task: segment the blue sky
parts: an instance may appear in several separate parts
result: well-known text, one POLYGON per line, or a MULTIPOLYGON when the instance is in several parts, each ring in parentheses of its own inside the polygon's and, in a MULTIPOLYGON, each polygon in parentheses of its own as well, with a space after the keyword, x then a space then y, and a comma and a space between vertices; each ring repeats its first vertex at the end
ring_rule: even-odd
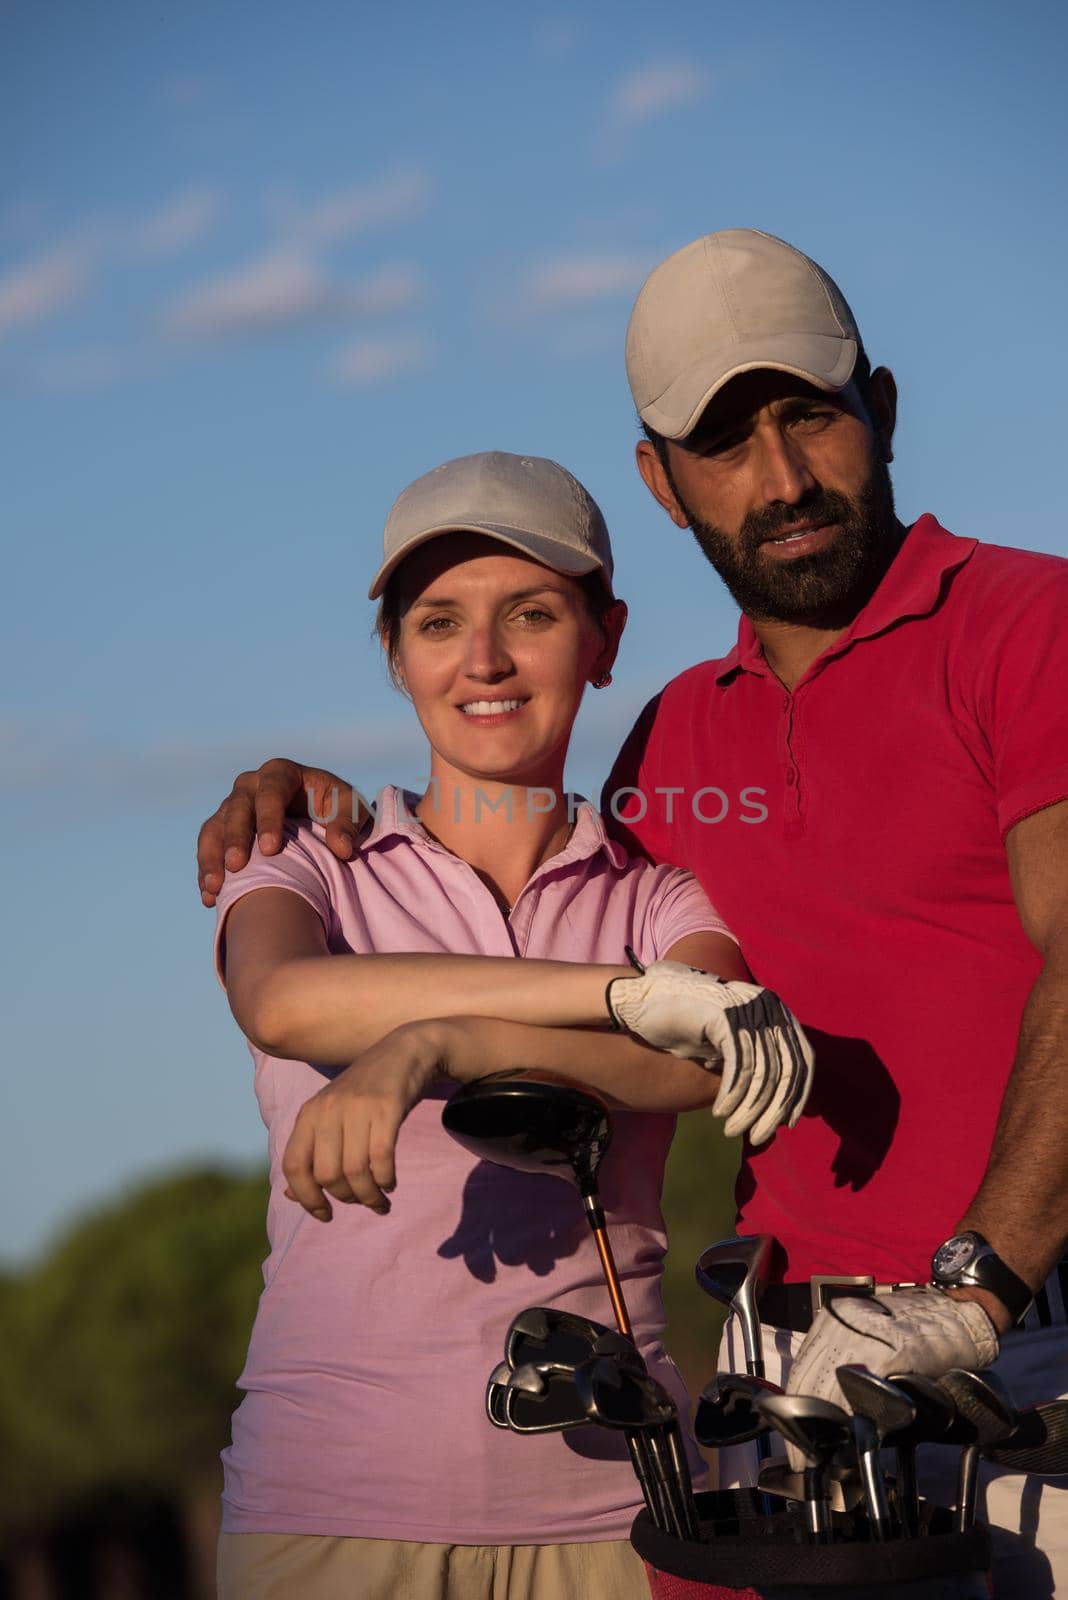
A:
POLYGON ((636 428, 621 362, 626 315, 645 271, 672 250, 714 227, 756 225, 789 238, 827 266, 852 302, 872 357, 894 367, 902 394, 895 486, 904 518, 932 509, 952 530, 1068 555, 1064 470, 1066 14, 1061 5, 898 1, 578 6, 140 3, 7 0, 0 8, 0 402, 4 413, 2 805, 5 837, 4 1120, 9 1142, 0 1182, 0 1261, 26 1261, 79 1212, 150 1172, 192 1159, 256 1160, 264 1150, 247 1055, 210 973, 211 916, 200 908, 191 871, 194 832, 237 768, 279 751, 321 759, 373 786, 423 773, 420 738, 370 645, 367 588, 387 507, 408 480, 448 457, 489 447, 552 455, 579 474, 606 510, 632 620, 612 689, 582 714, 571 780, 592 787, 637 708, 673 671, 730 645, 736 617, 710 569, 646 496, 632 466, 636 428))

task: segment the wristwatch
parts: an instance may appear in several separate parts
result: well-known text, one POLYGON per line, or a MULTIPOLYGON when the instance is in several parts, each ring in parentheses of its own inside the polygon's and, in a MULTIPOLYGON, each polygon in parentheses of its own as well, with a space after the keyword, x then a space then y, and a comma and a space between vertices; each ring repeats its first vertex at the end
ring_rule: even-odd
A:
POLYGON ((1033 1291, 997 1254, 984 1236, 973 1230, 949 1237, 936 1251, 931 1262, 932 1284, 938 1288, 977 1287, 989 1290, 1001 1300, 1016 1322, 1022 1317, 1033 1299, 1033 1291))

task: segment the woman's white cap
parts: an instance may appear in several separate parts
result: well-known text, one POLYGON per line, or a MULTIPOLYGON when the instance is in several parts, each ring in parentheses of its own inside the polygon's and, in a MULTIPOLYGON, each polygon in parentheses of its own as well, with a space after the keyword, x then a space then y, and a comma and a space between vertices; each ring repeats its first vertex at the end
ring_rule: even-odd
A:
POLYGON ((544 458, 489 451, 451 460, 416 480, 398 496, 387 517, 384 533, 384 560, 370 585, 369 598, 378 599, 395 568, 415 548, 442 534, 462 531, 484 534, 524 552, 552 570, 576 577, 597 570, 610 593, 613 567, 609 534, 600 508, 580 482, 556 462, 544 458))
POLYGON ((684 247, 654 269, 638 294, 627 331, 626 366, 633 398, 642 421, 669 440, 683 440, 694 428, 711 399, 731 379, 746 371, 767 368, 788 372, 827 392, 841 390, 851 378, 861 340, 853 314, 836 284, 820 266, 784 240, 754 229, 730 229, 712 233, 684 247))

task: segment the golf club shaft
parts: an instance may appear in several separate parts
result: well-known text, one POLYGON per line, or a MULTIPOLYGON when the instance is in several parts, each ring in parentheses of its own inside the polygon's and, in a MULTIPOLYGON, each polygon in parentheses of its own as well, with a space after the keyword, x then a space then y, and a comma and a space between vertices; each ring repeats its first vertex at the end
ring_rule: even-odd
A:
POLYGON ((979 1461, 981 1450, 980 1444, 976 1441, 965 1446, 961 1453, 955 1525, 957 1533, 965 1532, 974 1525, 979 1461))
POLYGON ((665 1513, 661 1503, 652 1463, 649 1458, 645 1441, 639 1431, 626 1431, 625 1437, 633 1469, 640 1485, 647 1510, 654 1524, 662 1531, 670 1531, 666 1523, 665 1513))
POLYGON ((897 1446, 897 1504, 903 1532, 906 1537, 917 1537, 919 1530, 919 1500, 916 1467, 916 1445, 897 1446))
POLYGON ((699 1525, 696 1505, 693 1494, 692 1481, 681 1433, 676 1422, 665 1427, 665 1437, 673 1471, 686 1539, 693 1540, 699 1539, 699 1525))
POLYGON ((606 1229, 605 1216, 596 1196, 583 1195, 583 1202, 587 1217, 596 1243, 618 1330, 626 1337, 633 1338, 633 1330, 623 1296, 622 1289, 606 1229))
POLYGON ((873 1538, 879 1541, 888 1540, 890 1532, 889 1514, 884 1485, 880 1469, 878 1439, 873 1436, 870 1442, 857 1437, 856 1452, 873 1538))
POLYGON ((807 1536, 811 1543, 825 1544, 830 1542, 830 1519, 825 1471, 816 1466, 807 1465, 804 1471, 804 1502, 807 1536))

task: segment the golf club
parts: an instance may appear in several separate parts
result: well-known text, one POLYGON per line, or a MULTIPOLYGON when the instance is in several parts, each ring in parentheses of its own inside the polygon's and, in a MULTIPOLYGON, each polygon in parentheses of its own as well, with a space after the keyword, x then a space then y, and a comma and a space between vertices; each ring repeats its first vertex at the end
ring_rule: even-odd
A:
POLYGON ((878 1457, 883 1439, 914 1426, 916 1419, 916 1407, 904 1391, 862 1365, 850 1364, 837 1368, 838 1381, 853 1414, 853 1429, 858 1451, 858 1460, 876 1538, 889 1537, 892 1529, 878 1457), (857 1426, 863 1417, 875 1432, 874 1449, 866 1432, 857 1426), (878 1531, 884 1508, 886 1532, 878 1531))
POLYGON ((737 1315, 741 1326, 747 1373, 751 1376, 764 1378, 765 1370, 760 1337, 757 1298, 767 1282, 770 1250, 773 1242, 769 1234, 753 1236, 736 1236, 713 1243, 702 1252, 695 1266, 696 1281, 702 1290, 737 1315))
POLYGON ((702 1391, 696 1408, 694 1430, 698 1442, 707 1448, 720 1448, 752 1441, 768 1431, 770 1424, 755 1409, 754 1402, 761 1394, 782 1394, 781 1388, 769 1380, 733 1373, 717 1373, 702 1391))
POLYGON ((954 1404, 959 1419, 973 1430, 972 1437, 965 1442, 960 1461, 956 1514, 957 1532, 964 1532, 974 1525, 979 1459, 989 1448, 1006 1443, 1020 1422, 1019 1416, 1003 1384, 992 1373, 956 1368, 939 1377, 938 1384, 954 1404))
POLYGON ((836 1369, 839 1383, 852 1410, 850 1425, 864 1489, 872 1537, 880 1542, 889 1539, 892 1529, 890 1511, 879 1463, 882 1434, 888 1419, 898 1418, 897 1426, 909 1426, 915 1419, 915 1409, 904 1393, 889 1386, 890 1394, 883 1392, 874 1397, 869 1382, 873 1375, 865 1367, 846 1365, 836 1369))
POLYGON ((608 1108, 595 1094, 563 1077, 517 1069, 464 1084, 447 1102, 442 1113, 442 1125, 462 1146, 483 1159, 523 1171, 550 1174, 571 1179, 577 1184, 597 1247, 619 1333, 631 1339, 632 1329, 606 1230, 605 1218, 597 1187, 598 1169, 612 1137, 608 1108))
POLYGON ((905 1535, 915 1538, 919 1531, 919 1496, 916 1469, 916 1452, 918 1444, 942 1439, 954 1420, 956 1408, 934 1380, 922 1375, 891 1375, 889 1382, 903 1392, 916 1408, 916 1420, 912 1426, 895 1434, 893 1441, 897 1462, 896 1495, 899 1515, 905 1535))
POLYGON ((850 1419, 840 1407, 814 1397, 782 1394, 765 1394, 754 1397, 753 1408, 771 1423, 781 1435, 804 1455, 806 1462, 803 1478, 804 1506, 808 1539, 814 1543, 829 1543, 831 1529, 828 1499, 828 1473, 834 1453, 851 1438, 850 1419))
POLYGON ((985 1458, 1014 1472, 1046 1476, 1068 1475, 1068 1401, 1061 1400, 1038 1405, 1018 1413, 1018 1426, 1002 1444, 982 1450, 985 1458))
MULTIPOLYGON (((741 1328, 747 1375, 763 1379, 766 1375, 756 1300, 767 1282, 772 1241, 770 1234, 753 1236, 736 1236, 715 1242, 702 1252, 695 1266, 695 1277, 700 1288, 738 1317, 741 1328)), ((767 1434, 762 1432, 754 1436, 758 1473, 760 1463, 767 1459, 769 1447, 767 1434)), ((772 1514, 771 1500, 764 1498, 761 1503, 764 1514, 772 1514)))
POLYGON ((665 1389, 652 1378, 604 1358, 598 1358, 575 1368, 575 1385, 590 1420, 606 1427, 644 1436, 648 1443, 671 1532, 677 1539, 697 1539, 698 1523, 689 1470, 679 1430, 676 1405, 665 1389))
MULTIPOLYGON (((575 1389, 573 1365, 562 1366, 546 1361, 527 1361, 511 1369, 506 1361, 493 1371, 487 1392, 487 1409, 491 1422, 522 1434, 536 1434, 568 1430, 590 1424, 590 1419, 575 1389)), ((650 1515, 658 1527, 667 1528, 666 1511, 662 1504, 656 1469, 648 1451, 646 1439, 638 1434, 628 1434, 626 1440, 632 1465, 650 1515)), ((622 1365, 633 1367, 633 1359, 600 1357, 606 1361, 621 1360, 622 1365)), ((644 1365, 634 1369, 644 1374, 644 1365)))
POLYGON ((492 1372, 487 1383, 486 1394, 486 1409, 489 1420, 496 1427, 507 1430, 509 1426, 504 1406, 506 1385, 512 1369, 507 1362, 502 1362, 492 1372))
POLYGON ((545 1361, 572 1368, 593 1355, 610 1355, 629 1361, 644 1370, 644 1362, 632 1341, 616 1331, 578 1313, 551 1307, 531 1307, 519 1313, 510 1324, 505 1340, 505 1360, 511 1368, 529 1361, 545 1361))

